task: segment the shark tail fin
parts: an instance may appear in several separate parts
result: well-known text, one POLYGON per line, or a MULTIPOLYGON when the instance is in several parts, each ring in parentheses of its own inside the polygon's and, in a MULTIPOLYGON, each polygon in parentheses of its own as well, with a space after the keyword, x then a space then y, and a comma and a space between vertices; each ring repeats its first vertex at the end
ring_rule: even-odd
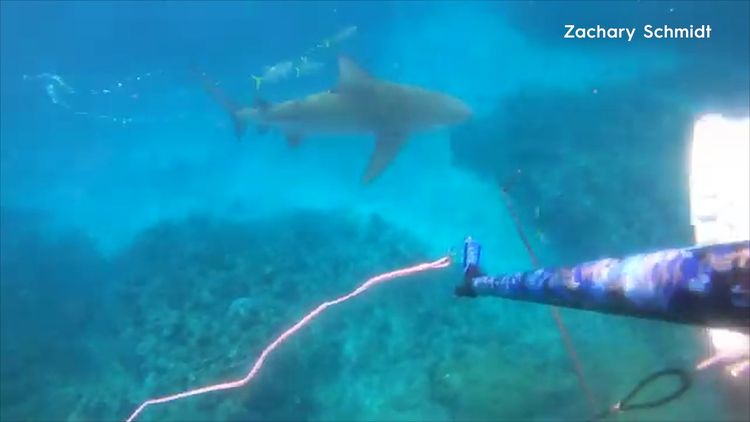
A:
POLYGON ((204 88, 214 100, 218 102, 230 115, 232 119, 236 136, 239 140, 247 129, 247 119, 244 119, 240 114, 242 107, 228 96, 217 84, 205 75, 205 74, 194 69, 193 73, 197 75, 201 80, 204 86, 204 88))

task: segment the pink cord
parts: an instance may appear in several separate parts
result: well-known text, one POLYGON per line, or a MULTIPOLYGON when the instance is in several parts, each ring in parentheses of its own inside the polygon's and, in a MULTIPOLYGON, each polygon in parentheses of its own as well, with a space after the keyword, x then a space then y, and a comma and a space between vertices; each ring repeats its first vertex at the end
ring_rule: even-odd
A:
POLYGON ((268 355, 289 337, 327 308, 357 296, 376 284, 396 278, 406 276, 433 269, 443 268, 450 265, 450 258, 447 256, 433 262, 425 263, 379 275, 368 280, 359 287, 346 295, 330 301, 324 302, 279 336, 263 350, 249 372, 241 379, 219 383, 191 390, 168 396, 146 400, 127 418, 126 422, 131 422, 147 407, 154 404, 158 404, 215 391, 237 388, 244 386, 258 373, 268 355))

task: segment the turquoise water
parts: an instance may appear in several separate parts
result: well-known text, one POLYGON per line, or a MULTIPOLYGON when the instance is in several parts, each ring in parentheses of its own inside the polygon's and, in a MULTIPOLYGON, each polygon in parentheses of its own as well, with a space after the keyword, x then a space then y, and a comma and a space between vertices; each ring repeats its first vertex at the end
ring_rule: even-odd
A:
MULTIPOLYGON (((320 303, 347 293, 373 275, 442 257, 469 234, 482 240, 488 272, 530 269, 531 262, 499 193, 517 169, 523 171, 510 188, 520 219, 543 263, 550 265, 691 244, 687 183, 687 148, 693 119, 704 111, 747 116, 750 91, 750 10, 747 2, 18 2, 0 2, 0 421, 123 421, 146 399, 243 376, 266 345, 320 303), (273 104, 338 87, 338 56, 345 54, 373 78, 428 88, 458 98, 474 111, 468 121, 410 135, 396 157, 372 183, 360 183, 375 145, 372 134, 308 135, 293 149, 279 130, 261 131, 253 124, 238 142, 226 111, 209 96, 190 69, 203 70, 239 103, 251 105, 260 98, 273 104), (643 39, 643 25, 692 26, 712 25, 709 39, 643 39), (638 28, 634 39, 565 39, 565 25, 638 28), (258 90, 252 77, 266 75, 258 90)), ((136 420, 322 420, 349 421, 584 420, 592 414, 549 310, 544 306, 489 299, 459 299, 452 295, 461 271, 450 267, 392 281, 328 310, 272 353, 259 373, 247 386, 149 407, 136 420)), ((606 409, 646 375, 664 367, 690 367, 710 352, 703 332, 698 328, 570 310, 561 310, 597 408, 606 409)), ((719 370, 701 375, 686 395, 662 407, 617 415, 611 420, 662 421, 748 420, 748 379, 730 380, 719 370)))

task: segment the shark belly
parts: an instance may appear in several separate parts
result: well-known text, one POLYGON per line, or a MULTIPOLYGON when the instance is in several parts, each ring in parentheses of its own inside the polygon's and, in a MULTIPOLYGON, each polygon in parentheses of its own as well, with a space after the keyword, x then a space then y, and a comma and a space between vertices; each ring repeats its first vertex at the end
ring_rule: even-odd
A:
POLYGON ((295 134, 303 136, 314 135, 358 135, 369 131, 356 121, 348 121, 341 119, 308 119, 304 121, 276 121, 271 124, 283 132, 289 134, 295 134))

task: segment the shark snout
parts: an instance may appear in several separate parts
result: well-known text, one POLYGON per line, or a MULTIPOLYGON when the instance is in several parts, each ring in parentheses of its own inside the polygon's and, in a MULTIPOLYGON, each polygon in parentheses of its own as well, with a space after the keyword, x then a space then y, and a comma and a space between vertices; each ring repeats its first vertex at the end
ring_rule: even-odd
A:
POLYGON ((474 113, 472 109, 465 103, 459 100, 457 100, 458 103, 456 109, 456 117, 459 123, 466 121, 472 118, 474 113))
POLYGON ((473 111, 467 104, 460 100, 455 98, 451 98, 445 102, 442 114, 444 114, 444 118, 451 124, 455 124, 462 123, 472 118, 473 115, 473 111))

